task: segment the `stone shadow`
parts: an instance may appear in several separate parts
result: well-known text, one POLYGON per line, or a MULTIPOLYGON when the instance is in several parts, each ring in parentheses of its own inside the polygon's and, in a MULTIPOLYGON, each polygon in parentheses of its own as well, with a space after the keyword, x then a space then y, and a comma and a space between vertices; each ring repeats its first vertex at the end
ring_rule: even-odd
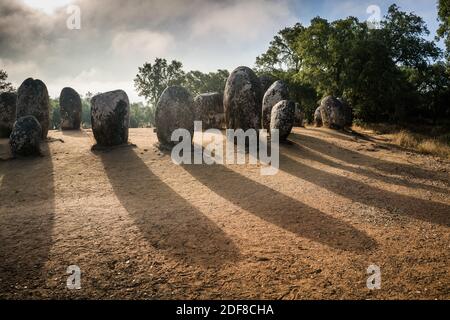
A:
POLYGON ((238 260, 240 256, 239 250, 228 236, 211 220, 156 176, 151 170, 129 145, 128 147, 114 149, 108 152, 96 152, 102 160, 107 175, 117 197, 123 206, 134 220, 149 244, 163 253, 181 261, 207 267, 219 266, 226 263, 238 260))
POLYGON ((52 232, 54 223, 55 205, 55 196, 52 159, 48 143, 41 143, 42 157, 22 159, 0 162, 0 175, 2 175, 0 191, 0 280, 0 297, 36 297, 36 293, 45 288, 47 279, 45 264, 48 260, 49 254, 52 244, 52 232))

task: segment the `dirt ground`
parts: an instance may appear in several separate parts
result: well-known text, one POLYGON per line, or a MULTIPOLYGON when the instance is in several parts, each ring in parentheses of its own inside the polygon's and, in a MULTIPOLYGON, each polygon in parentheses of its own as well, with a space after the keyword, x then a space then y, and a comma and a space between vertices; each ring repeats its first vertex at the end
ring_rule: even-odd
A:
MULTIPOLYGON (((93 136, 89 130, 78 132, 49 131, 50 141, 42 145, 44 156, 32 159, 0 161, 0 298, 63 299, 392 299, 450 299, 450 164, 443 160, 406 152, 389 145, 382 136, 364 136, 311 127, 296 128, 290 138, 292 143, 281 147, 280 172, 274 176, 261 176, 259 165, 174 165, 169 155, 155 149, 156 136, 151 129, 130 129, 130 141, 137 147, 123 147, 108 151, 92 152, 93 136), (77 264, 81 269, 81 290, 66 289, 66 268, 77 264), (381 290, 369 290, 366 285, 368 267, 373 264, 381 268, 381 290)), ((1 158, 8 158, 8 140, 1 140, 1 158)))

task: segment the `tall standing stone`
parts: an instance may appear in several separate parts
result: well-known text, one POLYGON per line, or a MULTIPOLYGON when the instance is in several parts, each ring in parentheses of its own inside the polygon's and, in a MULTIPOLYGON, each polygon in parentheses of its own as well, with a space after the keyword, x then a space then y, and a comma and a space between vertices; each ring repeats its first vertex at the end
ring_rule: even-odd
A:
POLYGON ((277 103, 272 109, 271 113, 270 130, 279 129, 279 137, 280 141, 285 141, 291 132, 294 125, 295 115, 295 103, 292 101, 284 100, 277 103))
POLYGON ((194 107, 194 101, 189 91, 180 86, 172 86, 165 89, 161 95, 158 101, 155 115, 156 131, 161 148, 166 149, 171 149, 177 142, 171 141, 172 133, 178 129, 184 129, 188 130, 192 139, 194 134, 194 120, 195 116, 194 107))
POLYGON ((82 109, 82 104, 81 99, 78 93, 72 88, 66 87, 61 92, 59 101, 60 105, 61 125, 61 130, 78 130, 80 129, 82 109))
POLYGON ((224 97, 225 123, 228 129, 242 129, 245 131, 252 129, 258 130, 261 126, 261 109, 262 91, 259 79, 251 69, 247 67, 241 66, 236 69, 232 72, 227 80, 225 88, 224 97))
POLYGON ((14 156, 25 156, 40 155, 40 143, 42 134, 42 130, 40 125, 37 119, 33 116, 27 116, 18 118, 13 127, 9 142, 10 142, 11 151, 14 156))
POLYGON ((117 90, 94 96, 91 100, 91 120, 93 133, 98 145, 103 146, 113 146, 128 143, 129 118, 130 110, 128 95, 122 90, 117 90))
POLYGON ((262 92, 263 96, 266 92, 275 81, 276 81, 275 78, 270 75, 263 75, 259 77, 259 78, 261 84, 262 92))
POLYGON ((50 101, 46 85, 41 80, 28 78, 21 85, 18 90, 16 118, 18 118, 30 115, 34 116, 40 123, 42 130, 42 138, 46 140, 50 123, 50 101))
POLYGON ((281 101, 289 99, 289 94, 287 85, 282 81, 280 80, 273 83, 264 95, 262 105, 262 125, 264 129, 269 130, 270 128, 270 122, 272 109, 274 105, 281 101))
POLYGON ((331 128, 337 129, 341 129, 345 127, 346 123, 346 115, 343 104, 336 97, 328 96, 322 99, 320 108, 321 112, 322 122, 324 126, 331 128))
POLYGON ((223 94, 215 92, 213 93, 207 93, 198 95, 194 100, 195 120, 202 122, 203 129, 207 130, 212 128, 221 129, 224 119, 223 94))
POLYGON ((5 92, 0 94, 0 138, 9 138, 13 128, 14 123, 16 119, 16 113, 17 93, 5 92))

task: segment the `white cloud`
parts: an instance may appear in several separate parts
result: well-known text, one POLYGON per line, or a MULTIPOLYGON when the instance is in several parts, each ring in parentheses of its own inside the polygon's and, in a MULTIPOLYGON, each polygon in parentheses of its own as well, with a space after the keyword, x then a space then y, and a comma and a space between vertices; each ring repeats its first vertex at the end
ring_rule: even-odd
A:
POLYGON ((227 40, 229 42, 242 42, 259 40, 261 38, 266 38, 268 32, 273 37, 273 30, 277 30, 281 26, 287 26, 293 24, 296 20, 295 16, 290 12, 287 1, 270 2, 264 1, 241 1, 229 6, 221 4, 217 4, 200 11, 195 20, 192 27, 192 34, 193 38, 218 38, 227 40))
POLYGON ((224 68, 233 69, 239 65, 252 66, 257 55, 264 51, 276 32, 285 26, 292 25, 296 20, 289 8, 289 0, 250 0, 246 1, 230 0, 217 1, 209 0, 193 0, 189 2, 182 0, 137 0, 128 2, 121 0, 72 0, 73 4, 80 6, 82 14, 82 30, 67 30, 66 25, 67 13, 63 6, 68 4, 70 0, 44 1, 22 0, 0 0, 0 57, 9 63, 2 62, 2 67, 9 73, 11 81, 19 84, 29 76, 43 80, 47 85, 52 96, 58 96, 62 87, 69 86, 83 93, 110 90, 122 87, 130 94, 130 99, 137 98, 133 80, 143 62, 151 62, 157 57, 180 60, 187 70, 194 69, 206 72, 224 68))
POLYGON ((112 44, 112 49, 114 53, 122 57, 130 58, 134 56, 145 57, 153 57, 166 55, 173 46, 174 44, 174 39, 170 34, 141 29, 136 30, 120 32, 113 37, 112 44))
POLYGON ((47 13, 48 14, 52 14, 55 10, 72 2, 72 0, 23 0, 24 3, 33 8, 41 10, 47 13))

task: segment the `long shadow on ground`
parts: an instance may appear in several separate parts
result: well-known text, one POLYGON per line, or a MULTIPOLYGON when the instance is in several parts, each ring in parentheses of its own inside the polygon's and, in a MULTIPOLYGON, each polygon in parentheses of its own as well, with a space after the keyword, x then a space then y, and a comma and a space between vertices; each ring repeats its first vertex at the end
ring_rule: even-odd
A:
MULTIPOLYGON (((292 140, 292 143, 297 145, 301 154, 306 158, 323 164, 332 167, 368 177, 369 178, 379 180, 390 184, 402 186, 415 189, 420 189, 426 191, 431 191, 443 193, 448 193, 450 190, 441 187, 408 181, 404 178, 388 175, 381 173, 372 171, 366 168, 373 165, 377 167, 379 164, 383 164, 387 161, 381 159, 379 163, 376 159, 327 143, 315 141, 317 138, 309 139, 311 137, 303 137, 300 139, 294 136, 292 140), (346 162, 344 163, 337 163, 334 159, 346 162), (356 167, 345 164, 346 163, 358 166, 356 167), (326 158, 322 155, 326 155, 332 159, 326 158), (311 150, 317 151, 315 153, 311 151, 311 150), (321 147, 320 143, 324 143, 321 147)), ((391 162, 391 169, 395 167, 397 164, 391 162)))
POLYGON ((219 266, 225 263, 238 260, 240 255, 238 249, 230 238, 213 222, 156 176, 135 152, 131 147, 126 147, 107 152, 99 152, 102 161, 111 184, 118 199, 134 220, 149 244, 164 254, 188 264, 191 263, 203 266, 219 266))
POLYGON ((334 248, 361 253, 376 247, 376 242, 365 233, 340 220, 332 217, 322 212, 246 177, 222 165, 184 165, 183 168, 204 185, 214 192, 236 205, 260 218, 295 234, 334 248))
POLYGON ((314 155, 310 158, 311 154, 305 149, 293 143, 291 146, 285 146, 280 149, 280 169, 290 174, 356 202, 383 209, 384 208, 395 209, 396 213, 413 218, 445 226, 450 226, 450 206, 437 202, 424 200, 409 196, 399 194, 367 185, 361 182, 311 167, 297 160, 305 159, 316 160, 318 156, 314 155))
POLYGON ((0 175, 3 175, 0 190, 0 286, 0 297, 14 297, 14 293, 21 297, 39 297, 39 291, 45 288, 47 277, 45 268, 52 242, 52 234, 55 208, 54 199, 54 190, 53 167, 51 156, 47 143, 42 143, 41 148, 45 156, 28 159, 22 159, 0 162, 0 175))
MULTIPOLYGON (((301 135, 292 133, 290 139, 293 141, 331 157, 354 165, 367 166, 372 166, 385 173, 400 176, 411 176, 427 180, 436 180, 440 181, 450 187, 450 179, 438 175, 436 172, 413 165, 396 163, 381 159, 368 156, 358 152, 343 148, 319 138, 308 135, 301 135)), ((423 184, 413 183, 394 177, 389 178, 395 183, 411 187, 432 188, 439 192, 448 192, 448 190, 423 184)), ((370 173, 361 168, 359 173, 370 175, 370 173)), ((334 137, 336 134, 321 131, 321 132, 334 137)))

